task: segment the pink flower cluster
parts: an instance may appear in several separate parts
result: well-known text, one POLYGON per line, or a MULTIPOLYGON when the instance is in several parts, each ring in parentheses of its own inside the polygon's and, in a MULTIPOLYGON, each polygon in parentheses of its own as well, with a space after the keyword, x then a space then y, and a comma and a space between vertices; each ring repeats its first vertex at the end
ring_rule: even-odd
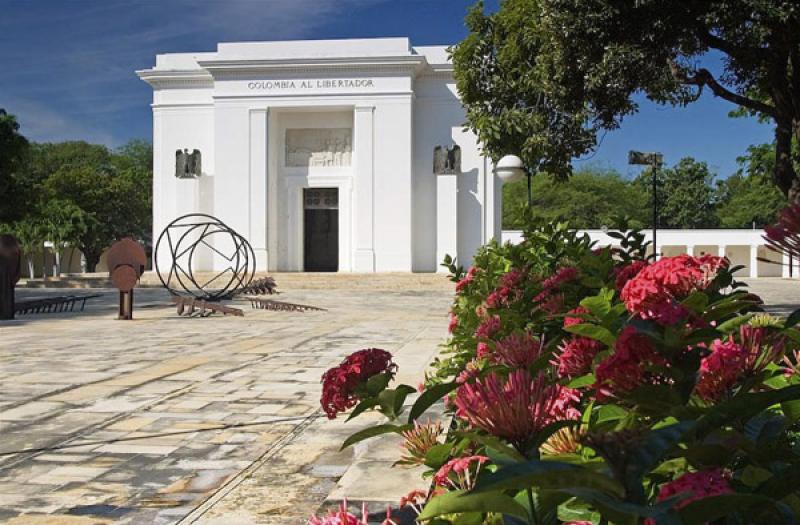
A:
POLYGON ((629 311, 644 319, 653 319, 661 325, 672 325, 685 318, 689 312, 678 302, 695 291, 705 289, 720 269, 729 266, 727 259, 709 255, 698 257, 681 255, 673 257, 666 257, 641 269, 636 276, 630 279, 623 287, 621 297, 629 311))
POLYGON ((471 489, 474 485, 482 465, 489 460, 488 456, 474 455, 452 459, 446 463, 438 470, 433 479, 435 484, 442 487, 449 487, 466 490, 471 489), (474 473, 470 470, 474 463, 475 467, 474 473))
POLYGON ((476 267, 471 267, 467 272, 465 276, 460 280, 458 282, 455 289, 456 293, 460 293, 468 286, 472 283, 478 271, 476 267))
POLYGON ((560 344, 558 353, 555 357, 553 364, 557 366, 557 372, 559 377, 564 378, 575 378, 589 373, 594 359, 603 348, 603 344, 598 341, 589 338, 577 336, 573 336, 560 344))
POLYGON ((474 336, 478 339, 490 339, 494 334, 500 330, 501 326, 501 321, 500 317, 496 315, 492 315, 491 317, 485 318, 477 328, 474 336))
POLYGON ((521 270, 517 269, 512 269, 500 278, 497 288, 488 295, 486 299, 486 305, 490 308, 497 308, 506 306, 511 302, 518 300, 522 295, 522 289, 518 287, 523 281, 525 277, 525 273, 521 270))
POLYGON ((449 316, 448 328, 448 332, 452 334, 458 326, 458 318, 455 314, 451 312, 449 316))
POLYGON ((553 315, 559 312, 563 306, 564 302, 564 296, 557 291, 564 283, 575 280, 579 277, 579 273, 577 269, 573 267, 562 267, 549 277, 542 282, 542 291, 533 298, 533 302, 538 304, 539 308, 548 313, 553 315))
POLYGON ((366 503, 362 503, 362 515, 361 519, 347 511, 347 501, 344 500, 337 511, 329 510, 327 514, 320 517, 314 515, 307 521, 308 525, 368 525, 368 515, 366 503))
POLYGON ((696 385, 695 391, 700 398, 710 402, 719 400, 736 382, 741 374, 746 362, 746 351, 730 338, 725 341, 718 339, 712 342, 709 354, 701 360, 699 380, 696 385))
POLYGON ((615 286, 617 290, 621 291, 627 283, 629 281, 637 275, 641 270, 647 266, 647 261, 637 260, 623 266, 616 267, 612 274, 615 280, 615 286))
POLYGON ((494 372, 482 379, 463 384, 457 390, 454 402, 457 408, 456 415, 493 435, 507 440, 521 450, 546 426, 554 421, 581 418, 576 406, 580 398, 578 391, 555 384, 551 384, 546 376, 541 374, 534 379, 525 369, 512 372, 506 379, 494 372))
POLYGON ((662 485, 656 500, 660 502, 678 495, 685 495, 683 499, 676 504, 676 508, 680 509, 692 502, 717 495, 730 494, 734 492, 729 483, 729 474, 720 467, 706 470, 686 473, 674 480, 662 485))
POLYGON ((659 355, 651 341, 646 335, 637 332, 633 326, 627 326, 619 335, 614 346, 614 352, 598 364, 595 370, 597 395, 598 399, 602 399, 628 393, 655 377, 651 373, 652 366, 667 366, 666 360, 659 355))
POLYGON ((395 374, 397 366, 392 360, 392 354, 381 349, 371 348, 358 351, 345 358, 341 364, 325 372, 322 377, 322 388, 321 405, 329 419, 335 419, 338 413, 343 412, 356 405, 358 401, 357 390, 371 377, 378 374, 395 374))
POLYGON ((526 368, 538 359, 542 353, 542 344, 540 339, 527 332, 525 333, 515 333, 501 339, 494 344, 494 351, 490 350, 487 345, 485 352, 481 352, 482 348, 478 348, 478 357, 488 357, 490 364, 499 364, 514 368, 526 368))
POLYGON ((566 327, 584 323, 587 321, 580 315, 590 313, 589 310, 582 306, 578 306, 568 312, 564 319, 563 326, 566 327))

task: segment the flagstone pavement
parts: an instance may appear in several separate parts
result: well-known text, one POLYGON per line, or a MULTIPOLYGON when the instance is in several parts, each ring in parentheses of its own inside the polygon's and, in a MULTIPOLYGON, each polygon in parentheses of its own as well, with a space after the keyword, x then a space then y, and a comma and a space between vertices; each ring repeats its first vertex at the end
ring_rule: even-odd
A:
MULTIPOLYGON (((115 321, 116 294, 107 289, 81 313, 28 315, 0 324, 0 523, 66 525, 202 523, 207 524, 300 523, 321 504, 359 452, 358 448, 339 452, 339 444, 360 425, 319 417, 320 374, 355 349, 380 346, 396 354, 401 379, 416 385, 445 335, 452 287, 443 279, 432 286, 386 290, 347 287, 346 282, 334 289, 292 290, 276 299, 322 307, 327 311, 297 313, 245 309, 245 317, 180 318, 169 305, 165 291, 145 288, 136 293, 135 321, 115 321)), ((20 290, 17 300, 49 294, 65 294, 64 290, 20 290)))

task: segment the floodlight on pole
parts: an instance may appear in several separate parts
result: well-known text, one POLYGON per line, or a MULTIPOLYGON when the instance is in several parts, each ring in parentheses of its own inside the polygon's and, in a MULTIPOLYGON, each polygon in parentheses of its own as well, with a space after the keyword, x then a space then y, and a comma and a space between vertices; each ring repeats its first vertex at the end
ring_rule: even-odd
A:
POLYGON ((528 168, 526 168, 522 160, 517 155, 505 155, 495 164, 494 172, 503 183, 514 182, 522 179, 523 176, 527 177, 528 205, 530 208, 532 201, 531 178, 532 174, 528 168))
POLYGON ((657 169, 663 165, 663 154, 659 152, 642 152, 631 150, 628 155, 628 164, 633 165, 648 165, 652 167, 653 218, 652 232, 653 252, 654 259, 657 256, 657 244, 656 240, 658 219, 657 181, 657 169))

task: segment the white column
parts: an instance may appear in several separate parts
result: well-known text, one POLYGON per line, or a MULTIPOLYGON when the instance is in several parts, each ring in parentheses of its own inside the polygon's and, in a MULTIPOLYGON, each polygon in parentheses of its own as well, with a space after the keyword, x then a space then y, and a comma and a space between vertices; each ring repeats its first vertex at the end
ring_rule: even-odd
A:
POLYGON ((687 255, 694 256, 694 250, 695 246, 693 245, 687 245, 686 250, 687 255))
MULTIPOLYGON (((436 179, 436 261, 441 262, 447 254, 454 258, 458 256, 458 242, 457 238, 458 228, 458 210, 457 203, 458 197, 457 188, 458 176, 454 174, 435 175, 436 179)), ((442 272, 448 272, 446 268, 438 266, 437 271, 442 272)))
POLYGON ((750 248, 749 267, 749 275, 752 279, 758 277, 758 245, 751 244, 749 247, 750 248))
POLYGON ((718 256, 721 257, 726 257, 727 245, 721 244, 722 245, 718 245, 718 256))
POLYGON ((268 109, 257 109, 250 112, 249 122, 250 130, 249 197, 249 205, 250 211, 248 240, 253 248, 256 259, 256 271, 264 271, 268 269, 269 257, 267 245, 267 155, 268 135, 268 109))
MULTIPOLYGON (((782 252, 782 277, 786 278, 790 278, 790 259, 788 255, 782 252)), ((791 262, 793 265, 797 262, 792 260, 791 262)))
POLYGON ((355 106, 354 111, 355 207, 354 213, 355 221, 355 246, 353 262, 353 272, 375 272, 374 235, 374 106, 355 106))

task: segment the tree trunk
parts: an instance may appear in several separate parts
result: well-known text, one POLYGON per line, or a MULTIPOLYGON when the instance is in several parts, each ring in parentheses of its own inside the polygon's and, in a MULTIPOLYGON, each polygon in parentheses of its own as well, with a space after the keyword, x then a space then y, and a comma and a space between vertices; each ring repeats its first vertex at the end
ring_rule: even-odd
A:
POLYGON ((96 267, 100 260, 101 253, 96 252, 88 250, 83 251, 86 262, 86 271, 91 273, 96 271, 96 267))
POLYGON ((776 143, 776 160, 774 178, 775 183, 782 192, 789 198, 790 202, 800 202, 800 181, 795 170, 792 155, 792 140, 793 132, 791 123, 781 120, 776 123, 775 135, 776 143))
POLYGON ((30 280, 35 278, 34 271, 34 262, 32 256, 27 256, 26 259, 28 266, 28 272, 30 280))

